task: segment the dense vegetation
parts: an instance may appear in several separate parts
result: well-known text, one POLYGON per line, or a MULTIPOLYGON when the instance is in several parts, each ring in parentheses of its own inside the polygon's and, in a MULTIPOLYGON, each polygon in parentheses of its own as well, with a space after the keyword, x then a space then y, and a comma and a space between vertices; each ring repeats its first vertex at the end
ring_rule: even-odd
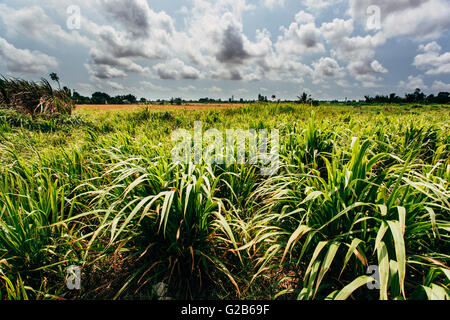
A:
MULTIPOLYGON (((403 98, 394 93, 387 95, 365 96, 365 100, 355 101, 346 99, 345 104, 363 104, 367 105, 372 104, 409 104, 414 103, 421 104, 425 103, 430 104, 446 104, 450 103, 450 94, 447 92, 441 92, 436 95, 432 94, 426 96, 420 89, 416 89, 413 93, 406 93, 403 98)), ((186 100, 182 98, 172 98, 168 100, 157 99, 151 103, 155 104, 163 104, 180 105, 184 103, 202 103, 206 104, 229 103, 248 103, 276 101, 286 103, 290 103, 309 104, 314 106, 318 106, 320 102, 323 104, 333 104, 340 103, 339 101, 319 101, 313 98, 308 93, 304 92, 294 101, 284 100, 283 102, 274 95, 270 97, 259 94, 256 100, 235 99, 234 96, 228 99, 201 98, 197 101, 193 100, 186 100)), ((72 97, 75 104, 134 104, 138 103, 145 104, 150 102, 145 98, 139 99, 131 94, 112 97, 106 93, 100 92, 93 93, 91 97, 82 96, 75 91, 72 97)))
MULTIPOLYGON (((55 91, 46 79, 42 78, 40 83, 19 79, 11 78, 7 78, 0 75, 0 107, 5 107, 29 114, 71 114, 74 105, 71 97, 72 93, 67 87, 55 91)), ((52 79, 59 82, 59 79, 56 74, 51 74, 52 79)))
MULTIPOLYGON (((97 92, 93 93, 91 97, 86 97, 81 95, 75 91, 72 98, 73 98, 74 103, 79 104, 119 104, 117 105, 124 104, 136 104, 138 101, 136 97, 132 94, 124 95, 120 95, 112 97, 106 93, 101 92, 97 92)), ((139 101, 142 102, 147 102, 144 98, 139 101)))
POLYGON ((427 103, 442 104, 446 104, 450 103, 450 93, 446 92, 440 92, 436 95, 432 94, 427 95, 422 92, 420 88, 418 88, 412 93, 407 93, 404 98, 398 96, 394 93, 392 93, 388 96, 380 95, 376 95, 375 97, 365 96, 365 102, 368 103, 427 103))
POLYGON ((206 111, 155 111, 144 109, 138 111, 100 112, 78 111, 70 117, 60 115, 34 118, 9 110, 0 113, 0 299, 110 298, 143 298, 336 299, 448 299, 450 282, 449 257, 449 237, 450 113, 449 106, 319 106, 280 104, 255 104, 243 107, 206 111), (194 120, 204 121, 205 130, 213 127, 223 131, 229 128, 278 128, 280 132, 281 169, 270 177, 261 176, 254 165, 176 165, 170 160, 171 134, 177 128, 192 129, 194 120), (67 268, 72 265, 82 266, 82 290, 72 292, 66 288, 67 268), (373 264, 379 267, 379 290, 370 290, 365 284, 375 281, 366 270, 373 264))

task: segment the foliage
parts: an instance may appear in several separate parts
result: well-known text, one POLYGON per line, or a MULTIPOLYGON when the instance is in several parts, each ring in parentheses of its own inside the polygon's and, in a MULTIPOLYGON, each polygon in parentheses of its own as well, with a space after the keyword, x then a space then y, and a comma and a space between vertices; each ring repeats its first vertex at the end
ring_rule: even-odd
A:
POLYGON ((74 107, 71 97, 71 93, 69 89, 65 88, 62 90, 54 90, 46 79, 42 78, 40 82, 38 83, 30 81, 12 78, 7 78, 2 76, 0 79, 0 106, 14 109, 21 112, 31 114, 44 113, 53 114, 57 113, 64 114, 71 114, 72 110, 74 107))
POLYGON ((420 88, 418 88, 412 93, 406 93, 404 98, 399 97, 395 93, 391 93, 389 96, 377 95, 375 97, 365 96, 365 101, 368 103, 429 103, 446 104, 450 103, 450 94, 447 92, 440 92, 436 97, 433 93, 427 96, 422 92, 420 88))
POLYGON ((395 106, 389 111, 383 106, 362 107, 264 103, 226 109, 195 111, 155 111, 150 108, 134 111, 107 112, 77 111, 75 116, 55 122, 57 130, 42 130, 42 122, 48 118, 19 118, 16 113, 0 113, 0 299, 155 299, 160 298, 191 299, 359 299, 448 299, 450 282, 449 255, 449 221, 450 131, 448 106, 415 108, 411 105, 395 106), (271 176, 262 176, 252 164, 175 164, 170 158, 172 132, 179 127, 192 131, 194 120, 224 131, 231 128, 279 128, 281 168, 271 176), (76 292, 65 289, 66 271, 73 264, 83 269, 82 290, 76 292), (159 284, 168 285, 168 290, 161 298, 152 289, 159 284), (369 266, 378 266, 379 278, 368 272, 369 266), (379 286, 380 290, 370 290, 366 284, 379 286))

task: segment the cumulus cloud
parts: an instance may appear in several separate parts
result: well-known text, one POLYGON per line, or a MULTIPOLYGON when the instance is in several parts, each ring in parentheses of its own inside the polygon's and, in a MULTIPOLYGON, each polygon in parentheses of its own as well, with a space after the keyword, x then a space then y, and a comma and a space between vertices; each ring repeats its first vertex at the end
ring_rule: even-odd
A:
POLYGON ((416 56, 414 60, 413 65, 420 69, 425 70, 427 75, 435 75, 446 74, 450 73, 450 52, 446 52, 442 54, 440 54, 442 48, 434 41, 425 45, 420 45, 419 49, 422 53, 416 56))
MULTIPOLYGON (((119 84, 112 79, 125 78, 132 74, 146 75, 165 80, 189 80, 206 79, 240 81, 288 81, 296 83, 312 82, 325 88, 330 78, 341 88, 358 87, 375 88, 383 84, 383 78, 394 77, 384 65, 385 61, 378 54, 378 50, 392 38, 401 37, 418 41, 421 45, 412 65, 424 74, 407 78, 398 84, 405 88, 419 86, 425 89, 424 76, 442 76, 450 73, 450 57, 433 38, 443 37, 441 41, 446 41, 445 30, 449 29, 450 3, 446 0, 306 0, 302 2, 304 10, 300 11, 290 20, 281 21, 282 27, 270 25, 270 30, 248 30, 244 20, 256 6, 245 0, 196 0, 174 12, 157 11, 150 7, 151 1, 145 0, 43 0, 36 5, 34 0, 27 6, 0 4, 0 39, 2 63, 11 71, 20 72, 43 72, 57 66, 56 59, 41 52, 22 49, 27 42, 35 45, 51 47, 52 54, 59 45, 84 50, 87 55, 85 66, 94 84, 119 84), (66 8, 74 3, 82 8, 82 30, 70 31, 65 28, 66 8), (318 22, 317 18, 321 10, 344 2, 348 4, 348 17, 318 22), (371 5, 380 6, 382 29, 375 31, 360 29, 367 21, 366 10, 371 5), (16 57, 21 57, 23 61, 17 62, 16 57), (174 21, 181 16, 182 21, 174 21)), ((255 2, 268 8, 284 9, 285 0, 260 0, 255 2)), ((139 84, 148 90, 163 91, 168 89, 144 80, 139 84)), ((447 80, 437 78, 430 88, 445 88, 447 80)), ((217 83, 209 92, 218 93, 221 85, 217 83)))
POLYGON ((281 27, 282 34, 279 38, 275 46, 278 51, 279 52, 284 55, 297 55, 311 53, 321 53, 326 51, 322 43, 320 30, 316 27, 313 16, 302 11, 296 15, 296 22, 291 23, 288 28, 281 27))
POLYGON ((339 65, 337 61, 331 58, 327 57, 322 57, 317 62, 313 62, 314 72, 314 80, 317 84, 329 78, 338 77, 344 76, 343 70, 339 65))
POLYGON ((437 80, 435 81, 434 81, 432 86, 431 89, 437 92, 450 92, 450 83, 445 83, 441 81, 437 80))
POLYGON ((157 85, 156 85, 149 81, 141 81, 140 84, 142 86, 141 91, 145 91, 148 89, 150 89, 154 91, 170 91, 170 89, 169 88, 157 85))
POLYGON ((153 68, 161 79, 168 80, 174 80, 189 79, 194 80, 200 78, 201 74, 198 70, 193 67, 185 65, 184 62, 178 59, 171 59, 171 60, 155 65, 153 68))
POLYGON ((17 9, 11 8, 3 4, 0 4, 0 20, 2 20, 5 25, 7 34, 12 37, 25 36, 41 43, 45 43, 53 47, 56 42, 72 43, 85 46, 91 46, 94 42, 85 36, 80 35, 77 31, 73 31, 69 32, 65 30, 59 25, 52 21, 41 7, 33 6, 17 9))
POLYGON ((418 88, 423 89, 421 90, 429 88, 425 84, 422 77, 420 75, 418 76, 412 76, 412 75, 408 77, 407 81, 400 81, 399 86, 399 87, 408 89, 409 90, 414 90, 418 88))
POLYGON ((342 0, 307 0, 303 1, 308 10, 312 11, 316 11, 324 9, 342 2, 342 0))
POLYGON ((377 73, 387 73, 388 71, 387 69, 383 67, 379 61, 375 60, 373 62, 372 60, 371 66, 372 70, 373 70, 377 73))
POLYGON ((216 70, 212 70, 211 72, 211 76, 213 79, 230 80, 236 81, 241 80, 243 79, 241 73, 237 70, 236 69, 232 70, 223 69, 220 69, 216 70))
POLYGON ((113 67, 109 65, 102 64, 94 65, 86 63, 85 67, 88 71, 88 73, 96 79, 100 80, 118 78, 123 78, 127 76, 126 72, 117 68, 113 67))
POLYGON ((129 58, 119 58, 106 52, 96 49, 92 49, 90 54, 91 58, 90 63, 87 67, 90 73, 97 78, 102 79, 107 79, 125 77, 129 73, 134 73, 141 74, 150 73, 150 69, 146 67, 143 67, 135 63, 129 58))
POLYGON ((377 36, 351 36, 354 30, 354 23, 352 19, 346 20, 336 18, 331 22, 327 23, 323 23, 320 29, 327 42, 332 46, 331 54, 340 60, 348 63, 347 68, 354 77, 362 81, 367 81, 368 76, 372 82, 376 79, 374 75, 381 73, 386 73, 387 69, 382 66, 380 62, 374 59, 376 47, 384 43, 384 39, 377 36))
POLYGON ((244 48, 244 42, 242 34, 240 30, 236 27, 230 25, 224 32, 220 49, 216 56, 217 60, 223 63, 240 64, 244 63, 244 61, 250 57, 250 56, 244 48))
POLYGON ((135 63, 131 59, 125 58, 120 58, 110 55, 106 52, 103 52, 96 49, 91 50, 91 58, 95 66, 96 65, 108 65, 124 71, 135 73, 143 73, 150 72, 149 68, 141 66, 135 63))
POLYGON ((257 42, 251 42, 243 32, 242 17, 242 13, 251 8, 243 1, 229 1, 210 2, 201 0, 197 0, 189 11, 190 18, 187 24, 185 43, 182 49, 189 61, 198 67, 205 69, 208 76, 216 79, 235 80, 239 80, 243 79, 241 73, 235 70, 238 66, 247 65, 254 63, 256 59, 259 59, 270 51, 271 42, 265 36, 261 37, 257 36, 257 42))
POLYGON ((384 37, 389 38, 401 35, 411 35, 419 39, 428 38, 436 38, 440 36, 442 32, 450 27, 450 3, 446 0, 398 0, 394 1, 390 0, 349 0, 350 7, 349 12, 353 19, 357 20, 364 24, 367 20, 366 11, 368 7, 373 5, 380 8, 382 28, 380 32, 384 37))
POLYGON ((39 51, 31 51, 27 49, 18 49, 3 38, 0 37, 0 56, 6 65, 7 69, 13 73, 28 74, 38 74, 47 73, 50 69, 55 69, 58 65, 57 59, 39 51))
POLYGON ((90 73, 101 79, 108 78, 123 77, 130 73, 149 73, 149 68, 136 63, 133 59, 144 59, 148 60, 168 58, 172 53, 178 37, 172 18, 164 12, 155 12, 149 6, 146 0, 99 0, 105 15, 113 21, 114 25, 100 25, 90 22, 90 28, 92 32, 99 40, 94 49, 90 49, 91 58, 87 67, 90 73))
POLYGON ((112 81, 107 81, 106 83, 112 88, 116 90, 124 90, 125 88, 122 84, 112 81))
POLYGON ((144 0, 123 1, 119 0, 101 0, 102 4, 107 13, 111 16, 112 20, 122 25, 129 34, 136 39, 149 37, 151 28, 150 19, 151 11, 148 6, 147 2, 144 0))

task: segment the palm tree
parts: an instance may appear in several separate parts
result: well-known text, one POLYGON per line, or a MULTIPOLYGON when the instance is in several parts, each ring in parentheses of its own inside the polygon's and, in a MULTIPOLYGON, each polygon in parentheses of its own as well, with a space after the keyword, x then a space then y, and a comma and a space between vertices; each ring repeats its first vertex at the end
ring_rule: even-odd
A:
POLYGON ((305 92, 303 92, 302 95, 297 97, 298 98, 300 103, 306 103, 310 101, 311 97, 310 95, 309 95, 305 92))
POLYGON ((59 80, 60 80, 58 75, 57 74, 53 72, 54 73, 50 73, 50 75, 49 75, 51 79, 52 80, 56 82, 57 82, 59 89, 61 89, 59 80))

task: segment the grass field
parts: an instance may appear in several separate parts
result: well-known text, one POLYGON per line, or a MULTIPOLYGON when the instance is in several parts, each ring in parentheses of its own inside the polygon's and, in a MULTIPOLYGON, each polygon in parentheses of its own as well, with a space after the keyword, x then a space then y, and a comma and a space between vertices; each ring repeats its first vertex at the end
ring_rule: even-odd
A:
POLYGON ((216 104, 188 103, 184 103, 181 105, 148 105, 144 104, 136 105, 77 105, 76 108, 78 110, 105 111, 114 110, 135 110, 148 108, 151 110, 205 110, 219 109, 239 107, 245 106, 242 104, 225 104, 227 103, 220 104, 216 104))
POLYGON ((268 103, 232 107, 203 106, 155 107, 79 106, 72 116, 28 116, 0 109, 0 299, 298 299, 302 300, 345 299, 368 300, 383 299, 448 299, 450 291, 449 244, 450 106, 415 106, 411 105, 373 106, 339 106, 277 105, 268 103), (278 129, 280 133, 280 169, 271 176, 261 176, 257 167, 248 163, 242 165, 212 164, 185 165, 171 162, 170 153, 174 145, 170 136, 178 127, 193 131, 194 121, 202 121, 205 129, 278 129), (81 290, 69 290, 66 285, 69 265, 81 267, 81 290))

